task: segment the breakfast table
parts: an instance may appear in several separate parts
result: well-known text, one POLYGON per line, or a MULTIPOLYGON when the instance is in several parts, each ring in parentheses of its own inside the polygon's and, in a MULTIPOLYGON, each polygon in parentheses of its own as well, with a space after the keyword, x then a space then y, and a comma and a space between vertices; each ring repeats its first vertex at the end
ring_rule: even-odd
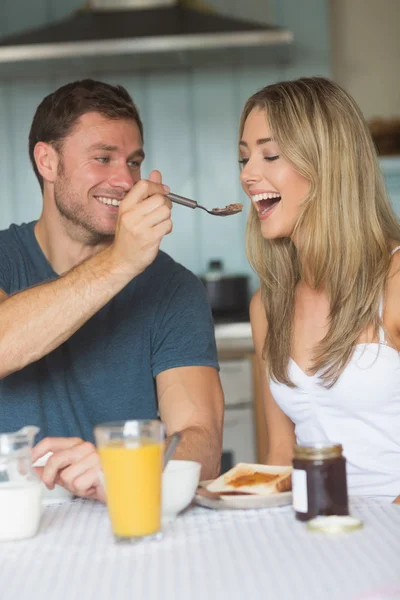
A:
POLYGON ((106 507, 94 501, 77 499, 44 507, 39 533, 31 539, 0 543, 0 600, 7 600, 215 600, 263 600, 267 598, 281 600, 375 600, 400 599, 400 506, 369 500, 352 498, 351 514, 364 522, 364 528, 352 532, 332 535, 309 531, 304 523, 296 521, 291 506, 254 510, 211 510, 193 505, 165 527, 163 539, 130 545, 114 543, 106 507))

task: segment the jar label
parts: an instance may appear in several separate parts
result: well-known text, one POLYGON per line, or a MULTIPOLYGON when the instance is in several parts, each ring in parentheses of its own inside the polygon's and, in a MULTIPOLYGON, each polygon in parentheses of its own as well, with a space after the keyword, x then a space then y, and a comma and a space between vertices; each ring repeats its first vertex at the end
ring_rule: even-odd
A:
POLYGON ((308 513, 308 506, 307 483, 307 474, 305 470, 299 469, 293 469, 292 474, 293 503, 293 507, 296 512, 304 513, 308 513))

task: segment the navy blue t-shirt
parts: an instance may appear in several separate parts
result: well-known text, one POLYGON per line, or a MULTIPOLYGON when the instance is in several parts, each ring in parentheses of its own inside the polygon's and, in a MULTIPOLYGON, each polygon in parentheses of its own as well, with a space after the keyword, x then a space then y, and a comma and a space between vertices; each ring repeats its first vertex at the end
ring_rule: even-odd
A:
MULTIPOLYGON (((36 440, 46 436, 76 436, 93 441, 93 427, 99 423, 116 420, 157 418, 157 397, 154 378, 165 370, 182 366, 218 366, 212 318, 204 288, 199 279, 161 250, 154 262, 141 274, 134 279, 63 344, 41 359, 0 380, 0 432, 15 431, 26 425, 36 425, 41 428, 36 440)), ((32 222, 0 232, 0 288, 10 294, 57 277, 37 243, 32 222)))

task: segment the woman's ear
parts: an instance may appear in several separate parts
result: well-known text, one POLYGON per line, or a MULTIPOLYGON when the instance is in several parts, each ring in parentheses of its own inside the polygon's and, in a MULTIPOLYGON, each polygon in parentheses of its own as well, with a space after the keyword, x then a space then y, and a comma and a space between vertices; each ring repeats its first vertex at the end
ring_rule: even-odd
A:
POLYGON ((60 158, 57 152, 50 144, 43 142, 39 142, 35 145, 34 152, 34 157, 38 171, 44 180, 52 183, 56 180, 57 176, 59 160, 60 158))

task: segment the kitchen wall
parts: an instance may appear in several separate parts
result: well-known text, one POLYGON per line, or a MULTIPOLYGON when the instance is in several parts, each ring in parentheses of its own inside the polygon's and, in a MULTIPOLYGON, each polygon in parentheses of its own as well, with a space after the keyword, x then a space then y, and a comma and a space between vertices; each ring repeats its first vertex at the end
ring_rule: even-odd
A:
MULTIPOLYGON (((367 119, 400 117, 400 79, 399 75, 400 49, 400 4, 399 0, 338 0, 330 0, 329 6, 331 35, 332 63, 332 72, 334 79, 354 97, 367 119)), ((400 156, 382 157, 381 166, 384 173, 387 187, 393 205, 400 218, 400 156)))
MULTIPOLYGON (((124 74, 102 73, 95 76, 104 80, 125 85, 139 106, 144 121, 146 160, 144 164, 144 176, 154 167, 162 171, 165 180, 174 192, 191 197, 209 206, 246 201, 239 185, 236 148, 238 119, 244 102, 254 91, 273 81, 307 75, 331 75, 328 12, 328 0, 225 0, 206 0, 208 4, 227 14, 282 25, 294 31, 295 43, 290 63, 257 67, 213 69, 189 69, 171 72, 151 72, 144 74, 124 74)), ((46 94, 67 81, 72 77, 48 77, 44 72, 42 78, 0 80, 0 180, 2 184, 0 228, 5 228, 12 222, 18 223, 38 218, 41 207, 40 191, 30 167, 27 149, 27 138, 32 117, 37 105, 46 94)), ((223 220, 178 206, 174 208, 174 232, 163 242, 163 249, 198 274, 205 270, 210 259, 223 259, 227 273, 250 273, 244 250, 246 214, 223 220)), ((43 24, 66 15, 83 4, 83 0, 2 0, 0 7, 0 35, 43 24)))
POLYGON ((400 50, 400 4, 399 0, 336 0, 330 0, 332 51, 332 66, 334 79, 349 91, 360 106, 366 118, 400 116, 400 81, 399 72, 400 50))

